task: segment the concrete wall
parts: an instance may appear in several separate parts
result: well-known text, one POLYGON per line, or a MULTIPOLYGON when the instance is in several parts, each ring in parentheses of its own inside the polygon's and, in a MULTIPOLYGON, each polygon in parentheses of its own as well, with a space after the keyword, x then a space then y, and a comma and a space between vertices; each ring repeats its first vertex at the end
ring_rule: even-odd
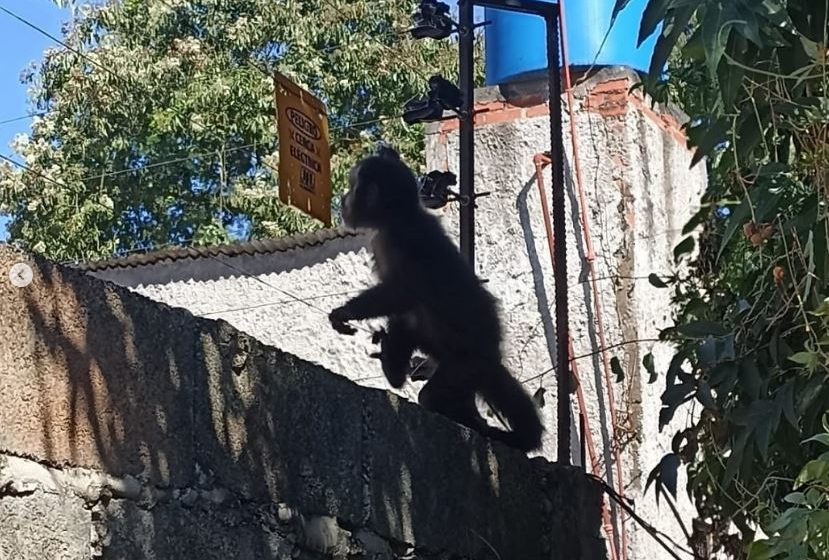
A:
POLYGON ((599 530, 600 488, 576 469, 561 468, 488 442, 440 416, 431 414, 389 393, 363 387, 240 333, 226 322, 201 319, 80 273, 0 247, 0 307, 0 559, 278 559, 299 558, 444 559, 449 558, 600 559, 605 557, 599 530), (22 288, 11 285, 6 272, 19 261, 33 268, 33 283, 22 288))
MULTIPOLYGON (((671 436, 688 422, 689 409, 679 410, 672 425, 659 432, 658 421, 664 377, 651 384, 641 364, 648 351, 654 354, 657 371, 665 372, 672 353, 669 346, 654 342, 659 330, 671 324, 670 290, 654 288, 646 278, 652 273, 663 275, 674 273, 673 250, 688 219, 696 212, 707 179, 704 165, 689 169, 692 153, 687 148, 680 128, 683 115, 627 92, 636 81, 635 73, 623 68, 606 68, 574 89, 575 124, 587 218, 595 255, 594 264, 599 306, 594 304, 576 182, 569 113, 565 105, 564 131, 568 245, 568 285, 571 338, 595 447, 601 464, 594 470, 611 481, 615 476, 613 425, 622 461, 623 488, 645 518, 679 542, 686 542, 680 527, 664 504, 658 509, 652 492, 642 495, 649 471, 670 451, 671 436), (625 373, 623 382, 606 383, 604 359, 619 358, 625 373), (603 358, 597 326, 600 319, 604 327, 606 354, 603 358), (606 395, 609 387, 614 392, 616 415, 612 416, 606 395)), ((488 88, 476 92, 476 191, 493 193, 477 202, 476 262, 479 273, 490 280, 488 286, 500 300, 505 321, 508 364, 532 390, 545 389, 549 457, 555 440, 555 345, 554 278, 533 161, 536 154, 550 149, 546 83, 530 83, 507 90, 488 88)), ((458 121, 447 121, 433 126, 427 137, 428 168, 458 172, 458 121)), ((627 520, 628 558, 640 560, 670 557, 644 530, 627 520)), ((688 528, 695 509, 681 490, 678 506, 688 528)), ((458 232, 458 207, 448 209, 446 219, 449 232, 458 232)), ((548 204, 552 204, 550 167, 543 172, 548 204)), ((685 488, 686 478, 682 472, 678 488, 685 488)), ((574 414, 579 413, 574 394, 574 414)))
MULTIPOLYGON (((612 481, 617 469, 611 451, 616 440, 621 453, 625 495, 635 500, 639 512, 680 543, 685 537, 667 509, 658 509, 652 495, 642 496, 646 475, 670 449, 670 435, 687 420, 687 411, 678 412, 674 424, 659 434, 657 423, 663 380, 650 385, 640 363, 645 354, 653 351, 658 371, 665 371, 670 350, 651 341, 670 320, 670 293, 650 286, 647 275, 672 273, 672 251, 688 218, 693 214, 706 180, 704 166, 689 169, 690 157, 680 130, 682 116, 626 92, 636 77, 626 69, 608 68, 581 84, 575 91, 576 128, 586 200, 586 213, 594 244, 596 276, 601 312, 593 304, 575 185, 569 123, 565 113, 565 133, 568 216, 568 279, 571 328, 588 421, 597 454, 596 473, 612 481), (599 315, 606 331, 607 359, 617 355, 626 371, 623 383, 611 383, 617 410, 614 418, 609 406, 601 346, 596 327, 599 315)), ((505 333, 504 351, 510 369, 533 392, 544 392, 543 416, 548 429, 542 456, 555 460, 556 423, 555 340, 553 297, 554 284, 532 157, 550 147, 545 87, 530 83, 520 91, 481 90, 477 91, 476 182, 478 191, 491 191, 491 196, 477 200, 477 270, 500 301, 505 333)), ((99 271, 94 273, 156 299, 207 317, 222 318, 257 339, 324 366, 365 386, 387 388, 364 331, 353 337, 341 337, 330 328, 325 314, 373 281, 365 238, 355 238, 315 248, 226 260, 234 269, 209 258, 99 271)), ((457 123, 449 121, 430 128, 427 139, 428 169, 457 170, 457 123)), ((629 559, 656 559, 668 557, 644 532, 626 519, 629 559)), ((452 205, 442 213, 449 233, 457 233, 457 206, 452 205)), ((691 505, 681 492, 679 508, 687 523, 694 513, 691 505)), ((397 393, 413 401, 420 386, 409 384, 397 393)), ((548 195, 551 183, 549 169, 543 174, 548 195)), ((572 454, 577 459, 581 453, 576 440, 572 454)), ((614 510, 617 532, 622 517, 614 510)))
MULTIPOLYGON (((272 345, 345 376, 364 386, 387 389, 388 385, 376 360, 368 355, 377 348, 370 345, 369 328, 381 325, 383 321, 364 322, 365 329, 352 337, 341 336, 331 328, 327 316, 329 311, 375 283, 367 237, 363 235, 328 241, 321 245, 309 248, 302 247, 278 253, 224 257, 188 259, 151 265, 109 269, 93 272, 95 276, 130 288, 155 300, 186 309, 199 316, 223 319, 262 342, 272 345)), ((407 385, 397 393, 416 402, 417 389, 407 385)))

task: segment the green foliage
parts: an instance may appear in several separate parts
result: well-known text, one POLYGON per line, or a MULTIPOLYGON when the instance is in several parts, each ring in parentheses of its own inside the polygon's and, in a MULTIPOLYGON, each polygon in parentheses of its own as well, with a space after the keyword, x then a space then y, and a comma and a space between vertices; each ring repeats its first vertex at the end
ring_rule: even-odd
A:
POLYGON ((405 33, 415 1, 377 0, 124 0, 79 7, 62 40, 72 48, 53 48, 27 75, 33 109, 46 114, 34 120, 31 135, 17 139, 15 149, 28 171, 0 165, 0 211, 11 216, 10 235, 35 250, 57 259, 87 259, 171 243, 203 244, 224 242, 233 237, 276 236, 317 227, 312 220, 278 202, 275 170, 277 163, 272 72, 278 69, 320 96, 327 103, 332 133, 332 158, 335 194, 342 191, 347 168, 381 138, 395 144, 414 165, 423 165, 423 127, 406 127, 398 117, 407 99, 425 94, 427 76, 436 73, 455 79, 458 53, 452 41, 414 41, 405 33))
POLYGON ((825 482, 803 491, 803 476, 822 477, 827 471, 827 453, 816 456, 815 447, 828 439, 824 433, 805 446, 797 444, 806 436, 820 432, 820 419, 829 406, 829 92, 827 5, 826 0, 650 0, 641 21, 640 41, 662 24, 645 89, 657 100, 678 102, 692 118, 686 128, 690 144, 696 148, 694 163, 705 162, 710 176, 701 211, 687 226, 673 256, 688 269, 674 283, 675 325, 660 336, 676 345, 676 354, 667 371, 660 426, 667 426, 680 406, 693 402, 700 420, 675 436, 672 452, 651 474, 649 482, 674 480, 679 457, 689 468, 688 490, 700 513, 690 543, 706 557, 720 551, 733 558, 745 558, 758 527, 772 538, 750 547, 751 558, 826 559, 829 522, 825 482), (667 78, 661 70, 670 59, 667 78))
POLYGON ((811 444, 818 456, 805 464, 794 482, 792 491, 782 498, 784 502, 791 505, 765 528, 770 536, 752 543, 748 551, 748 560, 792 560, 796 559, 825 560, 829 559, 829 425, 824 421, 824 431, 804 442, 804 446, 811 444))

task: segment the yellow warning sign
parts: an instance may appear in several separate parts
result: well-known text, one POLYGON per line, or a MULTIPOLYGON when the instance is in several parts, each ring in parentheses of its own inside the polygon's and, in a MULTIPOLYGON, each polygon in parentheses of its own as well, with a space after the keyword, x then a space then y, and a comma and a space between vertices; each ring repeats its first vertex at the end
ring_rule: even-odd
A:
POLYGON ((327 225, 331 226, 331 204, 332 194, 328 121, 325 106, 320 100, 291 81, 286 76, 276 73, 275 80, 279 149, 279 196, 281 201, 296 207, 327 225))

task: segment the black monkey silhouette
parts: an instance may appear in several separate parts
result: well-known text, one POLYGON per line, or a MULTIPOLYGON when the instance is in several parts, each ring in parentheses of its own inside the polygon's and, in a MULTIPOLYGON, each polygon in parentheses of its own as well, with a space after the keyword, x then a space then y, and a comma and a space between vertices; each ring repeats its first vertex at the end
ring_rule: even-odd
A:
POLYGON ((376 155, 365 158, 350 170, 349 191, 343 196, 342 213, 345 224, 353 228, 367 228, 375 231, 372 243, 378 283, 331 312, 329 318, 333 327, 342 334, 352 334, 356 331, 347 321, 389 317, 388 329, 374 338, 381 343, 380 356, 384 372, 392 386, 399 387, 405 382, 409 360, 417 347, 437 363, 437 368, 418 396, 420 404, 431 411, 440 413, 483 434, 526 452, 539 448, 544 430, 535 404, 520 384, 504 366, 500 349, 502 334, 495 299, 482 285, 472 269, 434 216, 428 213, 419 200, 416 178, 393 149, 384 146, 376 155), (479 412, 474 400, 477 393, 510 424, 511 432, 488 425, 479 412))

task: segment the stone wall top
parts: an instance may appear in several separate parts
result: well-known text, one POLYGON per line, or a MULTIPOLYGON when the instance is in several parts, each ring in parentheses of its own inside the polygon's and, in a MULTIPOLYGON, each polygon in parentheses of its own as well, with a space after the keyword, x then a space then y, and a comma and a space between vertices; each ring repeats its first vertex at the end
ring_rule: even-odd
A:
MULTIPOLYGON (((654 104, 643 96, 641 90, 631 91, 631 87, 640 81, 640 75, 631 68, 622 66, 608 66, 595 71, 580 67, 572 69, 571 76, 574 83, 573 96, 582 103, 578 110, 600 113, 604 116, 620 116, 630 108, 641 111, 684 146, 686 139, 680 128, 689 118, 677 107, 670 104, 654 104)), ((547 79, 534 79, 517 83, 477 88, 475 92, 475 125, 480 126, 510 122, 523 119, 549 115, 548 101, 550 96, 547 79)), ((426 127, 427 134, 445 134, 458 130, 459 122, 456 118, 435 123, 429 123, 426 127)))
MULTIPOLYGON (((228 508, 239 503, 327 519, 352 531, 366 529, 391 543, 428 552, 424 558, 446 553, 469 558, 491 558, 493 549, 503 558, 604 558, 603 543, 599 535, 600 490, 581 471, 557 467, 486 440, 445 419, 384 391, 361 387, 340 376, 261 343, 220 321, 201 319, 88 275, 0 246, 0 416, 0 455, 23 459, 54 471, 81 469, 128 481, 118 498, 142 503, 173 492, 176 515, 162 508, 157 513, 178 518, 176 533, 164 538, 165 545, 194 538, 181 516, 192 515, 192 526, 227 520, 228 508), (32 269, 33 281, 23 288, 10 284, 7 271, 17 262, 32 269), (199 509, 185 496, 209 496, 199 509)), ((146 525, 155 509, 121 510, 111 520, 136 548, 159 546, 146 525)), ((17 511, 0 492, 0 509, 20 532, 37 522, 22 499, 17 511)), ((269 535, 264 529, 227 538, 260 539, 264 551, 269 535)), ((48 486, 49 475, 32 477, 37 484, 48 486)), ((200 554, 178 545, 178 554, 200 554)), ((0 531, 0 549, 9 536, 0 531)))

